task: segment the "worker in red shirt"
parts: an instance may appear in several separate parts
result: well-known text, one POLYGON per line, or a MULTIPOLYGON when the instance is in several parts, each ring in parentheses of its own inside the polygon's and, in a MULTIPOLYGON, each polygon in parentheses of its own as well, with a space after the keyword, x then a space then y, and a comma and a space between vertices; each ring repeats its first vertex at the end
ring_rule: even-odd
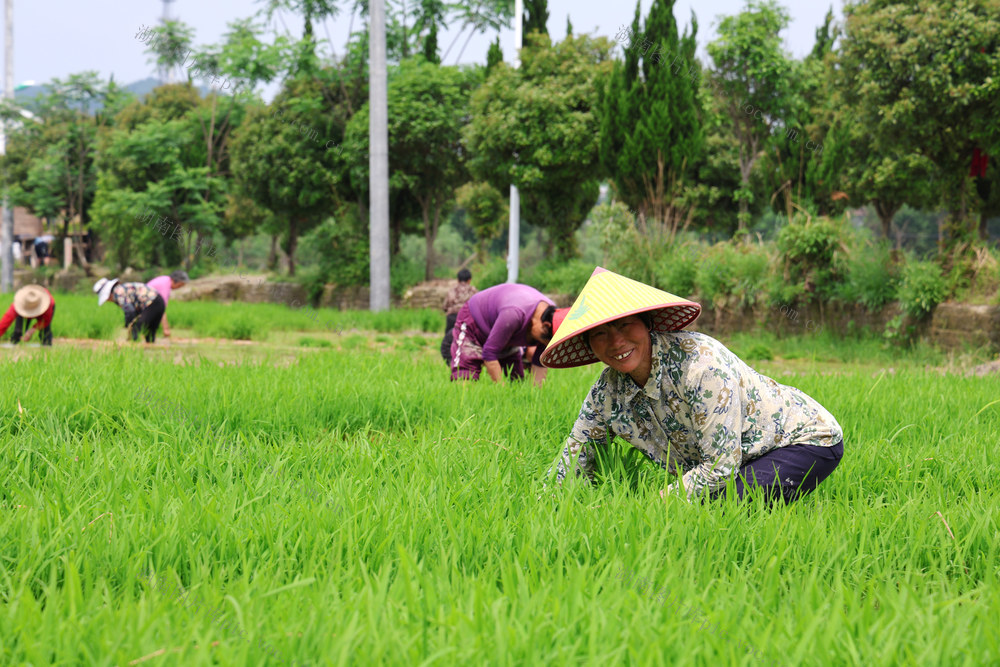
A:
POLYGON ((29 341, 35 330, 41 330, 41 345, 46 346, 52 346, 51 324, 54 314, 55 305, 53 297, 45 288, 38 285, 27 285, 18 290, 14 296, 14 302, 7 310, 0 322, 0 338, 4 335, 13 322, 14 326, 11 336, 12 343, 16 344, 20 342, 24 331, 23 341, 29 341), (28 320, 36 320, 34 327, 26 331, 28 320))

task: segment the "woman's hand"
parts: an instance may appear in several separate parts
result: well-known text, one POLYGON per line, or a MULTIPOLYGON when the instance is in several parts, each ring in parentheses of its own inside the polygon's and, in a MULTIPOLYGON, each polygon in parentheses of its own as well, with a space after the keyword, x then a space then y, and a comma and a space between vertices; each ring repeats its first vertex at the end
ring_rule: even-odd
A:
POLYGON ((28 342, 31 338, 35 330, 34 328, 29 328, 25 333, 22 338, 23 343, 24 342, 28 342))

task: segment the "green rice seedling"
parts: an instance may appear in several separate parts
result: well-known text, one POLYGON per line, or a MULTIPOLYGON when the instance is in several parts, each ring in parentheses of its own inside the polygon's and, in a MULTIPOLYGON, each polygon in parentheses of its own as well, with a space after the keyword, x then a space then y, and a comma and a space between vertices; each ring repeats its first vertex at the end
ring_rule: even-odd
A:
POLYGON ((332 343, 326 340, 309 337, 300 337, 298 341, 298 345, 305 347, 332 347, 332 343))
POLYGON ((435 346, 368 348, 372 334, 355 334, 321 354, 259 344, 253 357, 220 367, 212 347, 197 348, 188 364, 137 346, 109 352, 55 346, 50 350, 4 351, 0 371, 9 381, 0 394, 0 664, 167 665, 258 664, 642 664, 665 665, 996 664, 1000 659, 995 619, 1000 607, 1000 489, 997 484, 1000 380, 927 371, 920 349, 889 358, 854 340, 845 352, 832 341, 758 339, 787 367, 804 374, 785 379, 828 406, 845 429, 845 460, 817 492, 788 507, 739 506, 730 500, 704 506, 658 495, 671 478, 621 442, 601 454, 596 487, 572 478, 558 488, 544 474, 556 458, 599 367, 549 371, 547 383, 451 383, 435 346), (826 375, 819 358, 853 357, 826 375), (804 358, 782 362, 786 345, 804 358))

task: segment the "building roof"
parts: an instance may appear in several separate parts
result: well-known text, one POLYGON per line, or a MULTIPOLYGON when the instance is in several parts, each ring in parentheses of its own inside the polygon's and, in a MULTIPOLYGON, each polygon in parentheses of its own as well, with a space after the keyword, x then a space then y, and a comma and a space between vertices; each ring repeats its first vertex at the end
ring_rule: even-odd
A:
POLYGON ((14 233, 15 237, 28 238, 33 238, 39 236, 43 233, 44 228, 42 220, 29 213, 24 207, 14 207, 14 233))

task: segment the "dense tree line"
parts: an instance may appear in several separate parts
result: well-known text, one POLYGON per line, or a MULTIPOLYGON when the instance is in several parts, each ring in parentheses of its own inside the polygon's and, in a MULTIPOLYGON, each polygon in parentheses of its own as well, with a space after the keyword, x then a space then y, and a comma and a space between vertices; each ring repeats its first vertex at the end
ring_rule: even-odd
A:
MULTIPOLYGON (((511 67, 495 42, 484 66, 454 67, 470 36, 510 26, 513 1, 489 0, 455 5, 425 0, 389 4, 390 227, 394 254, 404 234, 422 234, 426 244, 426 278, 434 275, 434 241, 443 222, 458 208, 477 235, 480 254, 504 228, 507 186, 520 187, 524 220, 545 231, 548 256, 571 257, 577 252, 574 235, 596 203, 601 182, 629 209, 639 249, 651 255, 687 228, 740 239, 767 210, 795 218, 838 214, 846 208, 872 204, 887 239, 892 237, 894 218, 903 206, 948 211, 938 231, 941 257, 969 249, 1000 209, 1000 0, 937 0, 848 2, 842 24, 828 14, 810 53, 800 61, 785 53, 779 33, 788 27, 788 12, 771 0, 752 0, 740 14, 722 19, 705 63, 695 55, 698 21, 680 35, 672 0, 655 0, 644 18, 637 2, 633 21, 612 38, 568 33, 560 40, 548 33, 546 0, 525 2, 525 43, 519 68, 511 67), (437 42, 447 25, 461 32, 448 46, 437 42)), ((325 278, 342 284, 366 281, 368 188, 367 2, 342 7, 334 0, 271 0, 258 16, 233 22, 221 43, 192 48, 193 31, 177 21, 153 28, 150 62, 179 80, 139 100, 90 72, 54 82, 30 106, 36 121, 8 107, 8 151, 3 163, 11 200, 65 229, 76 218, 101 240, 119 266, 212 262, 205 244, 264 232, 283 247, 294 275, 298 238, 312 230, 321 241, 325 278), (338 56, 315 34, 314 25, 350 10, 351 38, 338 56), (301 17, 301 32, 268 39, 266 27, 279 10, 301 17), (268 82, 280 82, 280 92, 266 105, 256 90, 268 82)))

